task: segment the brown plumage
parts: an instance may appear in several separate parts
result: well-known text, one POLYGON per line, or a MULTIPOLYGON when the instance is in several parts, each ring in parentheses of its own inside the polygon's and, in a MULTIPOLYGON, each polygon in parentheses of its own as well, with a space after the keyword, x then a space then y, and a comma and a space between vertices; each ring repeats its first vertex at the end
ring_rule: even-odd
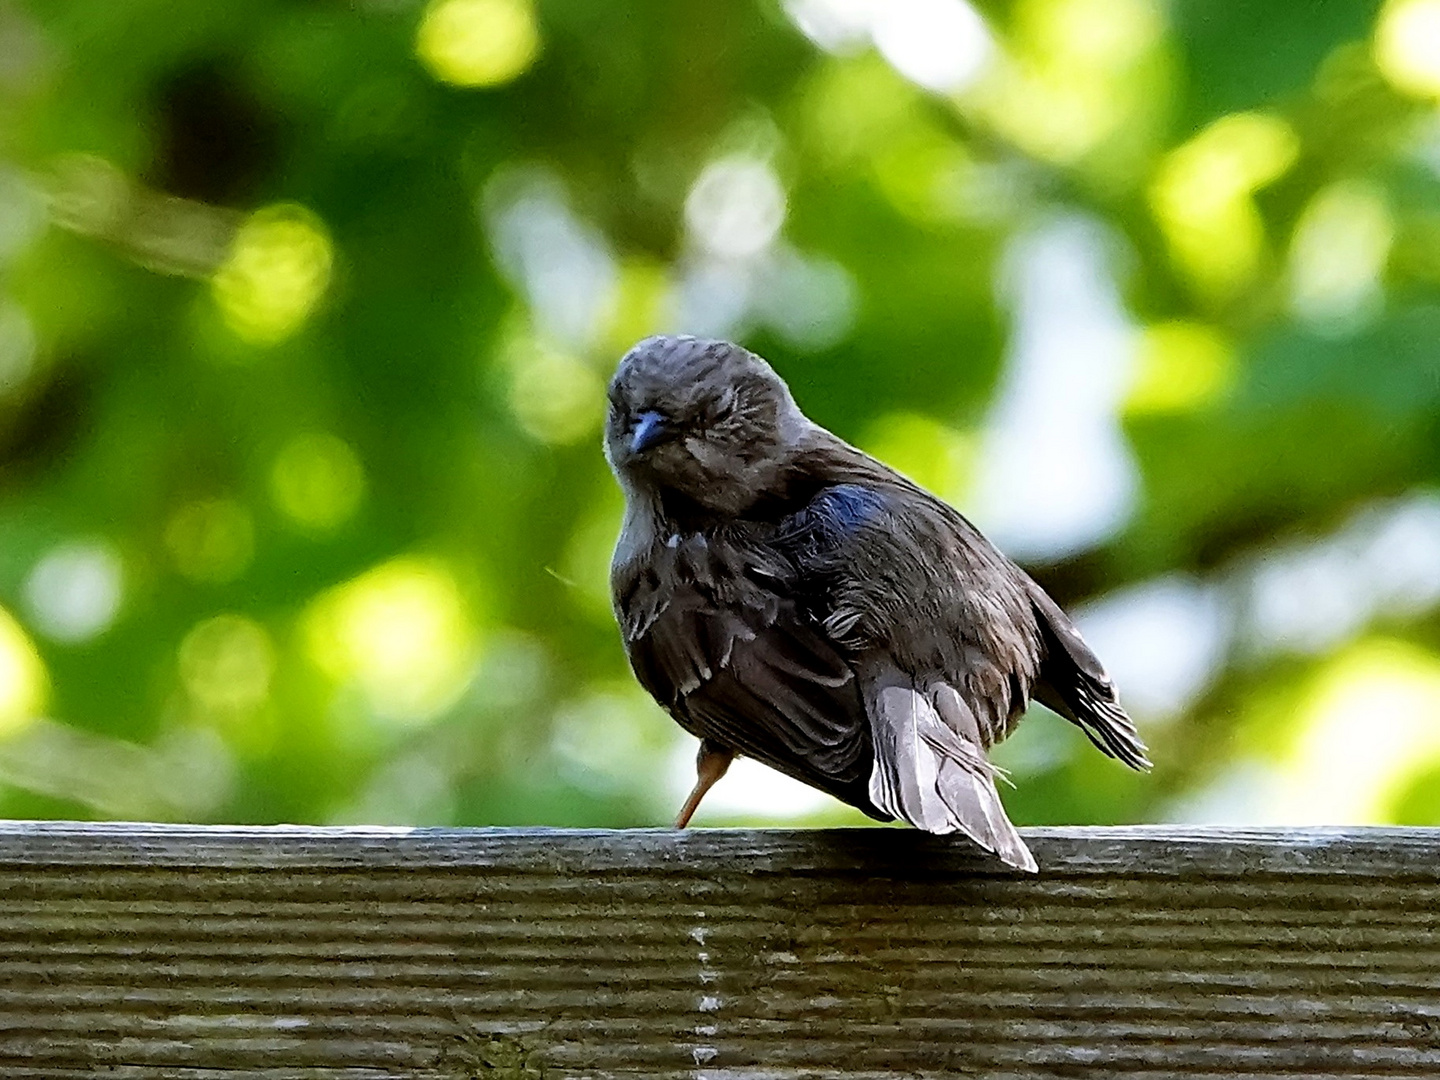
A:
POLYGON ((1005 815, 984 750, 1007 735, 1033 696, 1080 726, 1100 750, 1138 768, 1148 767, 1144 748, 1101 665, 1057 605, 953 508, 804 417, 783 382, 763 360, 732 343, 657 336, 639 343, 622 360, 611 384, 605 450, 626 497, 625 517, 612 564, 614 607, 635 676, 680 725, 701 739, 698 782, 678 821, 681 826, 736 753, 747 755, 883 820, 897 817, 934 833, 962 832, 1018 869, 1034 870, 1034 860, 1005 815))

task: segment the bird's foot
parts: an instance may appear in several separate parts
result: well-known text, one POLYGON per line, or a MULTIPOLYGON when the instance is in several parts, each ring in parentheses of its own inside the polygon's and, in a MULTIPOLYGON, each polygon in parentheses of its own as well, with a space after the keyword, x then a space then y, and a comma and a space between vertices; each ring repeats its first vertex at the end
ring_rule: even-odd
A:
POLYGON ((675 829, 685 829, 707 791, 724 776, 735 756, 734 751, 707 740, 702 740, 697 757, 697 781, 676 818, 675 829))

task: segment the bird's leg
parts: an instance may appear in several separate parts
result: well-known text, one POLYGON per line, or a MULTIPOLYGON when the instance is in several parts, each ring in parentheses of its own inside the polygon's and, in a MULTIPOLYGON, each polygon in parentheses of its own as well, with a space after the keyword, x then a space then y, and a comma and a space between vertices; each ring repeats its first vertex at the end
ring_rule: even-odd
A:
POLYGON ((697 781, 674 822, 677 829, 685 829, 707 791, 724 776, 735 756, 733 751, 707 739, 702 739, 697 757, 697 781))

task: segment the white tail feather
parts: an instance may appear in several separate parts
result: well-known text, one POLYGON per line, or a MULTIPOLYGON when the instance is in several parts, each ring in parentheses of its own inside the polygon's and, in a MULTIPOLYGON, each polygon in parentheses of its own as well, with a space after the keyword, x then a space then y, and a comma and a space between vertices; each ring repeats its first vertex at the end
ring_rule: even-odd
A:
MULTIPOLYGON (((1038 865, 1006 816, 994 783, 997 770, 986 760, 980 746, 969 737, 964 724, 961 731, 945 723, 930 696, 908 685, 889 684, 872 687, 868 702, 875 754, 868 794, 878 808, 936 835, 961 832, 1017 869, 1034 872, 1038 865)), ((952 689, 947 686, 943 709, 946 714, 965 707, 952 689)))

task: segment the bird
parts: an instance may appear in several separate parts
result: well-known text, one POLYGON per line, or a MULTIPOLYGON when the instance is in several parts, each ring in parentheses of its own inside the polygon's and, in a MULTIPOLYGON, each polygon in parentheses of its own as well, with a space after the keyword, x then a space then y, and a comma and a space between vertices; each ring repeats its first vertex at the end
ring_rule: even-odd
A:
POLYGON ((737 755, 748 756, 883 821, 899 819, 932 834, 960 833, 1016 870, 1034 872, 1038 864, 1004 811, 996 785, 1003 775, 985 753, 1013 730, 1032 697, 1078 726, 1099 750, 1138 770, 1150 767, 1147 751, 1101 663, 1054 600, 949 504, 804 416, 786 383, 763 358, 729 341, 662 335, 642 339, 622 357, 609 384, 603 450, 625 499, 610 575, 614 612, 631 668, 640 684, 681 727, 699 739, 695 783, 674 824, 682 829, 737 755))

